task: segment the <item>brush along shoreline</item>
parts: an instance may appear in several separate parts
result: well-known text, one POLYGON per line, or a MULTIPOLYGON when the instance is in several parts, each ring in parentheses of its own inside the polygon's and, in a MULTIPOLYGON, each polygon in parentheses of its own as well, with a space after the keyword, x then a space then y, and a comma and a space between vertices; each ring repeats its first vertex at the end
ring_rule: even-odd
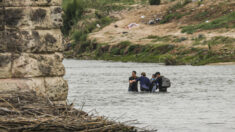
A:
POLYGON ((95 132, 99 131, 106 132, 115 132, 119 131, 124 132, 122 131, 129 132, 138 132, 137 128, 113 121, 109 121, 106 117, 94 117, 87 114, 86 112, 75 109, 71 103, 71 105, 65 104, 55 104, 48 99, 37 96, 35 92, 31 91, 25 92, 14 92, 0 93, 0 132, 7 132, 12 131, 16 132, 45 131, 50 132, 58 131, 69 132, 78 131, 95 132))
POLYGON ((74 52, 74 50, 68 50, 64 52, 65 58, 69 58, 85 60, 104 60, 113 61, 130 62, 153 63, 163 63, 167 65, 205 65, 213 63, 229 63, 227 62, 234 63, 235 61, 235 57, 234 53, 233 48, 227 48, 223 50, 217 51, 212 50, 207 47, 190 47, 180 46, 172 44, 146 45, 133 44, 128 41, 125 41, 115 45, 99 44, 95 42, 92 42, 88 44, 77 47, 77 52, 74 52))

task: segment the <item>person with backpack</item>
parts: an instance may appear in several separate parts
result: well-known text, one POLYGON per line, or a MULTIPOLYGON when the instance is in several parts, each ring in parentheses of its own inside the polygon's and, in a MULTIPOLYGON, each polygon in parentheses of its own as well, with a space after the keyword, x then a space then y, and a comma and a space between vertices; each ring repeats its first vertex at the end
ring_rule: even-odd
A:
POLYGON ((164 77, 165 76, 161 76, 160 72, 156 72, 155 75, 156 73, 156 80, 159 90, 159 92, 167 92, 167 87, 168 89, 171 85, 171 83, 169 79, 164 77))

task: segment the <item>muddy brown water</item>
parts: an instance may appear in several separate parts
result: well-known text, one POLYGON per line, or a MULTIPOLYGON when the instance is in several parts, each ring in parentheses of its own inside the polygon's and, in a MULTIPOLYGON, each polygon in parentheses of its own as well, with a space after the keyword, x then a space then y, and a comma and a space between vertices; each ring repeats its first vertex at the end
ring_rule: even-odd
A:
POLYGON ((219 132, 223 131, 230 132, 235 132, 235 65, 219 66, 166 66, 158 64, 148 63, 126 63, 118 62, 96 61, 70 60, 64 60, 64 64, 67 72, 65 78, 69 84, 69 94, 68 99, 70 102, 74 102, 77 108, 81 108, 91 114, 100 115, 104 115, 113 120, 121 121, 141 128, 145 127, 153 129, 157 129, 161 132, 199 132, 219 132), (128 78, 130 75, 132 70, 136 70, 140 74, 143 70, 150 77, 152 73, 158 71, 172 80, 172 86, 167 94, 140 94, 142 93, 135 94, 127 92, 128 86, 128 78))

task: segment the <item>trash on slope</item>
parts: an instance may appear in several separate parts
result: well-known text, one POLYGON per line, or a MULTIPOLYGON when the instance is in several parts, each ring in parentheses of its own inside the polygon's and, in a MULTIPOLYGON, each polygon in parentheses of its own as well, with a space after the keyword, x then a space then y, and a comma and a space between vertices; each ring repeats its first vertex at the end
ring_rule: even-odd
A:
POLYGON ((128 25, 128 29, 130 29, 134 27, 138 27, 140 25, 135 23, 131 23, 128 25))

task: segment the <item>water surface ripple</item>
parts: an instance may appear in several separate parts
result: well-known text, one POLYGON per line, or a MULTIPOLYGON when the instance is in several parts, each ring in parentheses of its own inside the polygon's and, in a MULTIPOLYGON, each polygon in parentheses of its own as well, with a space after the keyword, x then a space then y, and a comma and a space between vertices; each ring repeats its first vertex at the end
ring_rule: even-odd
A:
POLYGON ((75 101, 75 107, 80 108, 84 101, 85 103, 83 110, 92 112, 100 115, 104 115, 112 119, 120 121, 125 121, 138 120, 134 122, 130 122, 130 124, 140 127, 145 127, 157 129, 161 132, 169 132, 173 131, 180 132, 223 132, 221 131, 231 132, 235 131, 235 65, 225 66, 167 66, 149 63, 127 63, 117 62, 95 61, 71 60, 64 60, 64 64, 66 68, 66 74, 65 79, 68 80, 69 86, 69 94, 68 98, 70 102, 75 101), (128 84, 128 78, 130 75, 132 70, 136 70, 140 74, 143 70, 150 77, 152 73, 159 71, 167 77, 171 79, 172 83, 172 87, 167 94, 133 94, 127 92, 128 84))

